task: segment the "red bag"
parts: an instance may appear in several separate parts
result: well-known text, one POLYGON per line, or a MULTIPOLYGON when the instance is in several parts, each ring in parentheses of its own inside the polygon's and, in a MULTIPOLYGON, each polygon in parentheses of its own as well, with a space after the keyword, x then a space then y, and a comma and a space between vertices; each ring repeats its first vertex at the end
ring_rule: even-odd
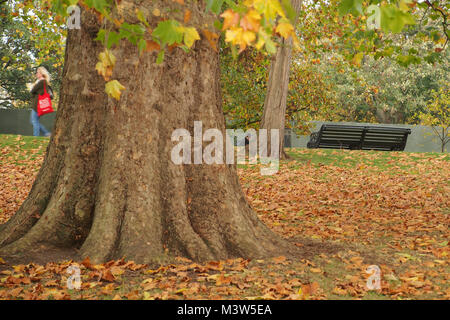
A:
POLYGON ((37 111, 37 113, 39 117, 45 114, 51 113, 54 112, 52 105, 50 96, 47 91, 46 88, 46 83, 44 80, 44 94, 38 96, 37 111))

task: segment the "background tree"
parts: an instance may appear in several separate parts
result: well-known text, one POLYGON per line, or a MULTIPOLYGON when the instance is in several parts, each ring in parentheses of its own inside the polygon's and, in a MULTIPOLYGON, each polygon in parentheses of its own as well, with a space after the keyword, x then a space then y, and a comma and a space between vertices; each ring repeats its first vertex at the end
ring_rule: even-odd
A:
POLYGON ((3 99, 0 104, 6 107, 28 108, 30 98, 26 83, 31 83, 35 81, 34 75, 37 67, 43 65, 48 69, 52 77, 52 87, 57 93, 59 90, 63 60, 65 33, 64 29, 60 24, 56 23, 53 15, 39 7, 39 2, 33 3, 29 1, 22 2, 9 0, 0 3, 0 84, 3 94, 3 99))
MULTIPOLYGON (((269 76, 267 86, 267 90, 264 103, 264 108, 260 128, 265 129, 269 132, 273 129, 279 130, 279 149, 277 152, 281 160, 287 157, 286 153, 284 151, 284 135, 286 123, 286 113, 287 99, 289 88, 289 79, 293 45, 293 38, 290 37, 286 39, 282 39, 277 51, 272 60, 269 70, 269 76)), ((301 9, 302 0, 292 0, 292 6, 295 16, 294 20, 296 25, 298 15, 301 9)), ((268 150, 269 154, 271 152, 269 148, 268 150)))
POLYGON ((270 64, 269 56, 261 52, 254 49, 249 49, 240 54, 237 58, 234 58, 229 47, 222 42, 220 55, 221 75, 221 82, 223 105, 223 110, 228 128, 238 129, 259 128, 260 123, 263 110, 263 106, 266 93, 266 86, 268 74, 267 70, 270 64))
POLYGON ((450 91, 449 82, 445 82, 447 83, 437 91, 432 90, 433 101, 428 105, 424 111, 420 112, 418 116, 422 124, 432 127, 434 133, 439 140, 441 144, 441 152, 444 152, 446 146, 450 141, 450 91))
MULTIPOLYGON (((244 129, 253 128, 259 128, 262 117, 266 92, 266 87, 268 76, 268 69, 271 60, 269 56, 253 49, 246 50, 235 59, 233 58, 229 48, 224 47, 221 52, 221 67, 223 106, 226 122, 228 128, 240 128, 244 129)), ((346 119, 342 114, 342 109, 335 99, 335 94, 331 81, 326 80, 326 75, 310 60, 300 61, 291 64, 287 96, 286 127, 291 129, 298 134, 307 134, 311 126, 310 120, 320 120, 329 121, 346 119)))

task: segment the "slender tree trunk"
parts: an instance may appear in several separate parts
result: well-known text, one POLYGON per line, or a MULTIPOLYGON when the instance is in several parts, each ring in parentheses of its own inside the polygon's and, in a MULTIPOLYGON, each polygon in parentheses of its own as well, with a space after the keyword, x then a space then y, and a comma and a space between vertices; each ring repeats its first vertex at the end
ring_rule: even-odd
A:
POLYGON ((441 148, 441 152, 444 153, 445 149, 445 144, 446 136, 444 127, 442 127, 442 138, 443 136, 442 141, 441 148))
MULTIPOLYGON (((98 54, 104 49, 95 39, 100 26, 94 13, 83 11, 81 30, 69 30, 66 50, 60 103, 54 132, 51 138, 43 165, 29 195, 19 210, 7 223, 0 227, 0 255, 12 256, 26 253, 31 250, 44 250, 54 247, 79 248, 79 258, 90 257, 95 263, 122 257, 140 262, 162 261, 169 256, 184 256, 198 261, 239 257, 251 258, 287 254, 295 251, 295 247, 275 234, 259 220, 248 204, 240 187, 235 167, 230 165, 175 165, 170 157, 174 144, 171 140, 172 131, 179 128, 187 128, 193 136, 193 121, 202 121, 204 130, 217 127, 226 136, 220 93, 219 58, 205 39, 198 41, 188 55, 178 48, 167 54, 161 66, 156 64, 156 53, 146 52, 140 57, 136 47, 123 40, 119 48, 113 49, 117 60, 113 78, 118 79, 126 88, 119 102, 108 98, 104 91, 104 80, 94 72, 98 54)), ((203 27, 204 23, 213 21, 213 17, 205 14, 203 1, 186 4, 192 12, 192 21, 203 27)), ((159 7, 176 6, 176 2, 158 1, 159 7)), ((148 6, 149 12, 156 1, 146 1, 139 6, 148 6)))
MULTIPOLYGON (((283 39, 271 63, 267 88, 262 119, 260 127, 262 129, 267 129, 269 133, 271 129, 279 129, 279 153, 280 159, 285 159, 287 156, 284 150, 284 138, 287 100, 289 85, 289 78, 293 44, 292 37, 288 39, 283 39)), ((299 12, 302 4, 302 0, 291 0, 292 6, 296 12, 299 12)), ((270 143, 268 147, 270 149, 270 143)))

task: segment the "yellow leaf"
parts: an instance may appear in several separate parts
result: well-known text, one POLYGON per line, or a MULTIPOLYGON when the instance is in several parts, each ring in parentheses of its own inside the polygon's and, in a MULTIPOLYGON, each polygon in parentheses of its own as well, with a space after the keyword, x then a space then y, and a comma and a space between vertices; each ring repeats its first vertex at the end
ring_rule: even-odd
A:
POLYGON ((108 81, 112 74, 112 71, 116 62, 116 58, 112 53, 112 52, 107 49, 104 50, 104 51, 99 54, 99 61, 96 65, 96 69, 99 74, 103 76, 106 81, 108 81))
POLYGON ((247 5, 252 4, 254 8, 268 20, 275 20, 278 15, 285 18, 285 14, 283 9, 279 1, 277 0, 249 0, 251 1, 246 1, 247 5))
POLYGON ((120 84, 117 80, 113 80, 106 83, 105 87, 105 91, 108 95, 109 96, 115 98, 116 100, 120 100, 121 92, 121 91, 125 89, 125 87, 120 84))
POLYGON ((256 39, 256 36, 254 32, 250 31, 246 31, 245 32, 243 28, 233 28, 231 29, 226 31, 226 37, 225 41, 230 42, 234 45, 239 45, 240 47, 240 52, 241 52, 256 39))
POLYGON ((290 36, 294 33, 294 28, 291 23, 287 22, 282 22, 278 24, 276 28, 276 32, 280 34, 283 37, 287 39, 290 36))
POLYGON ((241 40, 243 28, 234 28, 233 29, 227 30, 225 34, 225 40, 226 42, 230 42, 233 44, 235 44, 241 40))
POLYGON ((200 37, 197 31, 194 27, 189 27, 191 28, 185 28, 184 33, 184 41, 185 45, 190 49, 196 40, 200 40, 200 37))
POLYGON ((248 45, 250 45, 256 38, 256 36, 254 32, 250 31, 244 31, 243 33, 243 37, 242 37, 244 42, 248 45))

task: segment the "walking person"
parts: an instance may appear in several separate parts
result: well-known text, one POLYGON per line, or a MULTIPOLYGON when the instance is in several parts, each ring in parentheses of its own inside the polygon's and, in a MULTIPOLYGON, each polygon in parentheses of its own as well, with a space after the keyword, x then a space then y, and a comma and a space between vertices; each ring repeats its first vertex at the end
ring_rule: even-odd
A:
POLYGON ((31 101, 31 112, 30 121, 33 126, 33 136, 40 136, 41 131, 47 137, 52 134, 39 122, 39 117, 37 112, 38 100, 39 95, 43 95, 45 90, 50 94, 50 98, 53 99, 53 92, 50 86, 50 76, 46 68, 41 66, 36 70, 36 76, 37 80, 33 85, 30 91, 32 96, 31 101))

